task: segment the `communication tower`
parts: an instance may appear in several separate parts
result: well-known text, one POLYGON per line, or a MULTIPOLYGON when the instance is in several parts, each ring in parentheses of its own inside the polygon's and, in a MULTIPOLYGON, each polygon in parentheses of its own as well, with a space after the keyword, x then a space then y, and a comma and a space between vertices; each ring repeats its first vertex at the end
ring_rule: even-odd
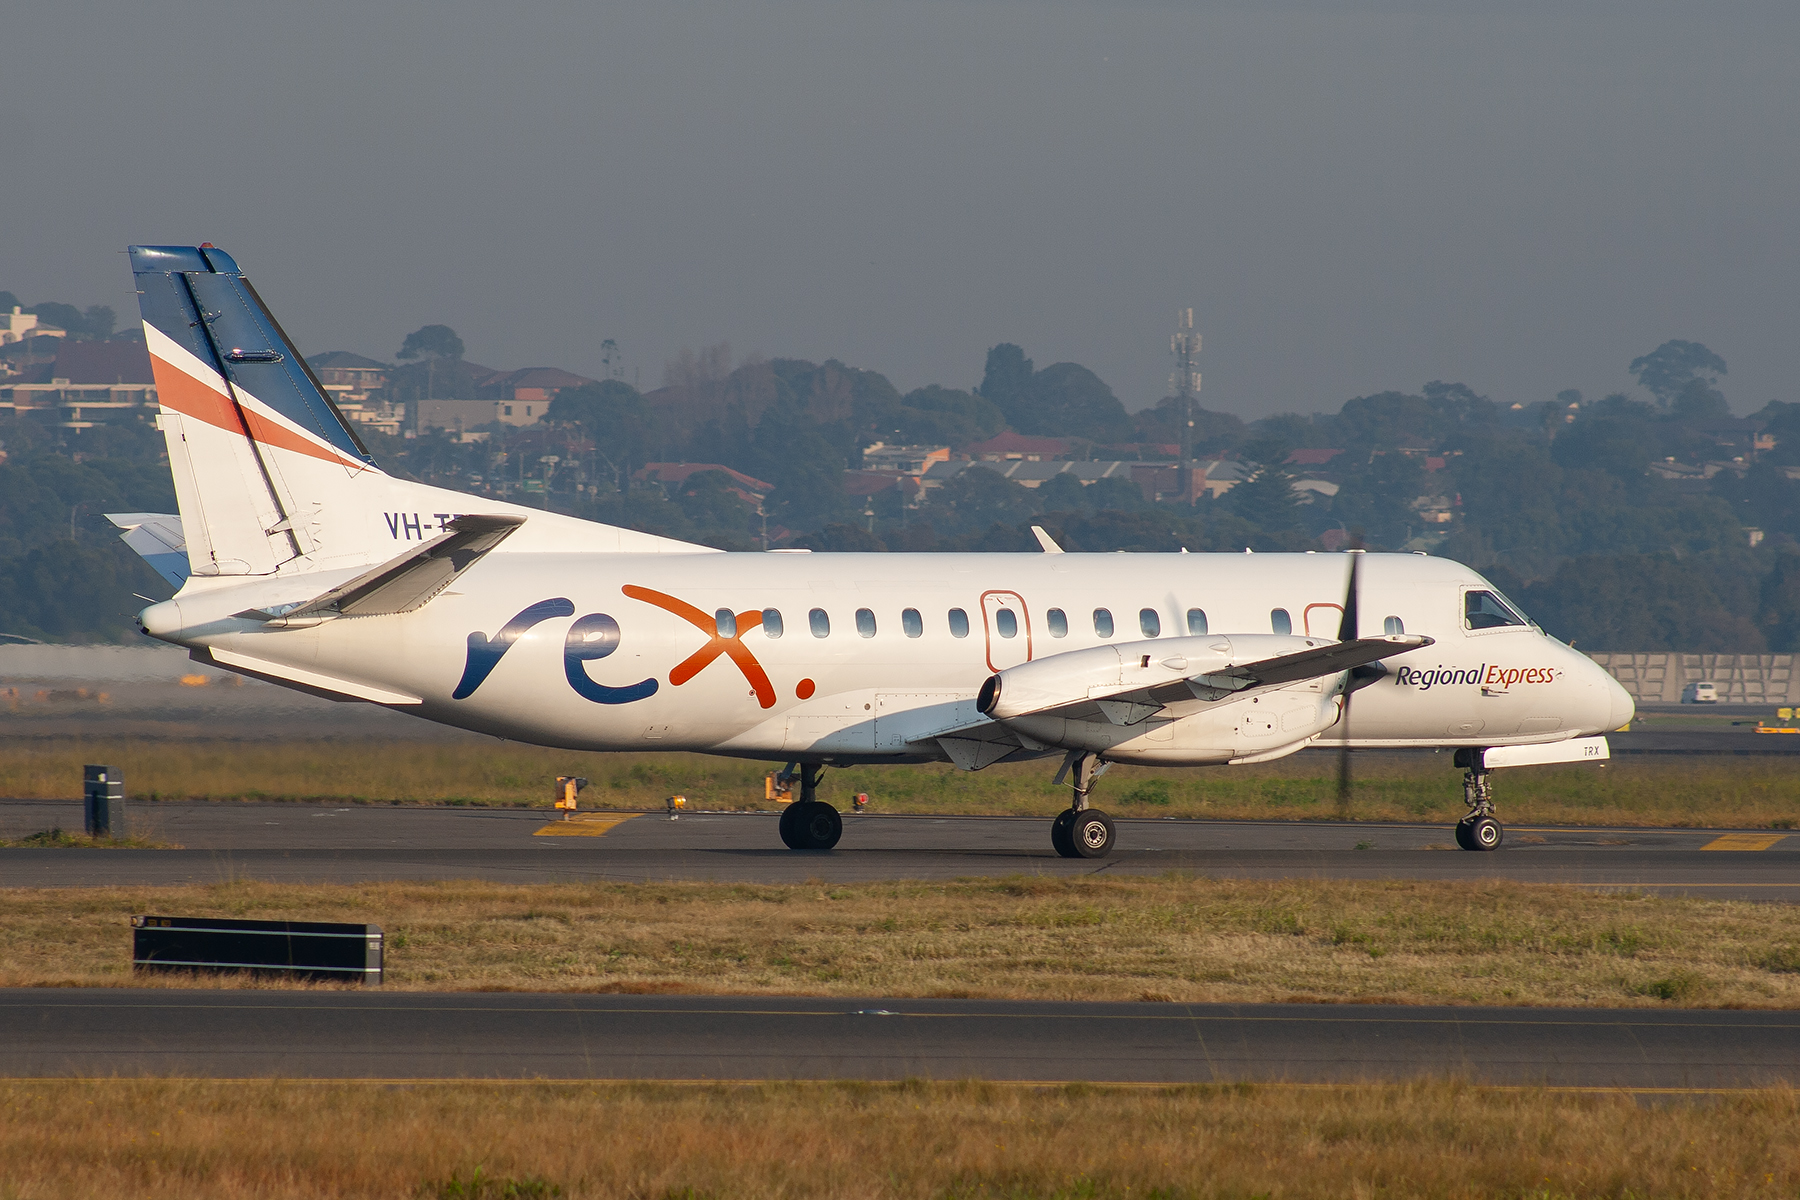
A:
POLYGON ((1177 309, 1177 329, 1170 340, 1176 368, 1170 378, 1173 394, 1179 399, 1180 455, 1178 466, 1184 495, 1191 491, 1188 481, 1192 468, 1194 429, 1194 403, 1202 383, 1201 373, 1194 368, 1202 345, 1201 335, 1194 331, 1193 308, 1177 309))

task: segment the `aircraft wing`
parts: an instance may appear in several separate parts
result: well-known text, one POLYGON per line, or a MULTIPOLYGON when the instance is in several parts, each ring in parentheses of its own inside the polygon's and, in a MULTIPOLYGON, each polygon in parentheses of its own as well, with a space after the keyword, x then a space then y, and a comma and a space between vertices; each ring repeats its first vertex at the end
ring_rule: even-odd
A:
MULTIPOLYGON (((1073 697, 1024 712, 1007 713, 1003 719, 1041 715, 1058 716, 1073 720, 1105 720, 1116 725, 1133 725, 1148 719, 1172 705, 1219 701, 1261 690, 1355 670, 1387 658, 1434 644, 1434 639, 1420 635, 1398 634, 1336 642, 1302 651, 1216 669, 1147 686, 1142 685, 1114 690, 1090 689, 1086 697, 1073 697)), ((1164 666, 1176 666, 1175 661, 1165 661, 1164 666)))

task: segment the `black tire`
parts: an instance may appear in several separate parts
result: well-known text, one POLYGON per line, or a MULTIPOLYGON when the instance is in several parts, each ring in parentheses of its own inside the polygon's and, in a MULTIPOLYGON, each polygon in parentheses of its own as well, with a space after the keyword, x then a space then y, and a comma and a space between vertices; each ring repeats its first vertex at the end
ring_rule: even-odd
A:
POLYGON ((1053 847, 1058 855, 1065 858, 1077 857, 1074 846, 1072 832, 1074 821, 1077 815, 1073 809, 1066 809, 1054 819, 1051 830, 1051 839, 1053 847))
POLYGON ((1458 846, 1463 850, 1470 851, 1478 849, 1472 839, 1470 832, 1472 818, 1459 821, 1455 827, 1455 838, 1458 846))
POLYGON ((1503 830, 1499 822, 1490 816, 1481 816, 1469 823, 1469 834, 1472 844, 1471 848, 1478 851, 1491 851, 1499 848, 1503 840, 1503 830))
POLYGON ((779 820, 779 831, 782 842, 790 849, 806 849, 802 836, 799 819, 802 812, 807 806, 804 802, 794 801, 782 809, 779 820))
POLYGON ((1114 844, 1114 827, 1109 817, 1101 810, 1089 809, 1075 814, 1071 827, 1070 834, 1076 856, 1085 859, 1097 859, 1109 854, 1114 844))
POLYGON ((842 819, 836 809, 827 803, 814 801, 803 806, 803 810, 795 819, 796 849, 829 850, 838 843, 842 832, 842 819))

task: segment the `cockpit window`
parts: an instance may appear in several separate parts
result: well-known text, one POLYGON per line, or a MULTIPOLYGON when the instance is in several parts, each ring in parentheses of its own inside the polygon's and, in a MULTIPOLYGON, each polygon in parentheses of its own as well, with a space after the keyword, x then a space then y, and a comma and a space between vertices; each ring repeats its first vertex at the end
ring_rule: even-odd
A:
POLYGON ((1486 590, 1470 590, 1465 593, 1465 626, 1469 629, 1488 629, 1509 626, 1524 626, 1529 623, 1498 593, 1486 590))

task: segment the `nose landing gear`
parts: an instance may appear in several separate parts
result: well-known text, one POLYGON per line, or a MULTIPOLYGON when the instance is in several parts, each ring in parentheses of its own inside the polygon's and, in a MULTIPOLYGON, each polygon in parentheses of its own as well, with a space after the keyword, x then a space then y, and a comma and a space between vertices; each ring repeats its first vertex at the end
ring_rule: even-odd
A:
POLYGON ((1470 811, 1456 826, 1455 834, 1458 845, 1465 851, 1493 851, 1503 843, 1503 829, 1495 816, 1488 770, 1483 761, 1481 749, 1457 750, 1456 765, 1468 768, 1464 778, 1464 800, 1470 811))
POLYGON ((779 821, 779 831, 784 844, 791 849, 829 850, 836 845, 842 834, 841 816, 833 806, 816 799, 816 790, 824 769, 816 764, 790 764, 783 775, 799 778, 801 796, 782 811, 779 821))
POLYGON ((1073 805, 1058 815, 1052 824, 1051 837, 1053 847, 1060 856, 1067 858, 1101 858, 1110 853, 1114 843, 1114 826, 1106 813, 1089 807, 1089 793, 1094 782, 1110 765, 1091 753, 1070 752, 1054 782, 1058 783, 1072 771, 1073 805))

